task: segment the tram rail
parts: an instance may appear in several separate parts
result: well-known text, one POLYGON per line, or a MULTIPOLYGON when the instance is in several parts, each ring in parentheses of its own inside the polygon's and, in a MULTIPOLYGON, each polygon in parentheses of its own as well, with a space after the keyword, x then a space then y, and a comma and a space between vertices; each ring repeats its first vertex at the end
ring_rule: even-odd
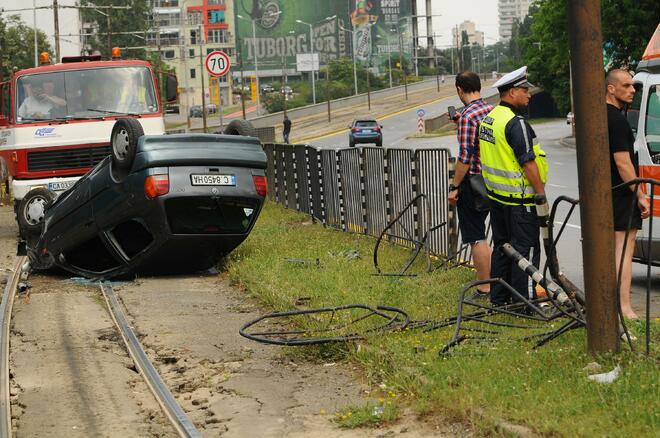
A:
MULTIPOLYGON (((151 362, 126 317, 111 285, 99 283, 99 287, 107 305, 108 310, 137 369, 160 406, 163 412, 179 435, 184 438, 197 438, 203 436, 180 406, 151 362)), ((25 257, 18 257, 8 275, 0 304, 0 438, 12 438, 10 386, 11 385, 9 360, 10 350, 10 332, 12 311, 14 300, 22 274, 22 267, 25 262, 25 257)))

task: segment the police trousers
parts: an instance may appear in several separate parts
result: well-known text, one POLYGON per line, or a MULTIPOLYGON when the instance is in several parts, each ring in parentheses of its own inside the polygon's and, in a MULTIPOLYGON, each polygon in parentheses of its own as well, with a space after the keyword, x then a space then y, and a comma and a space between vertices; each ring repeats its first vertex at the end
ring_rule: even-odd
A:
MULTIPOLYGON (((540 237, 538 218, 534 206, 511 206, 500 203, 491 199, 491 223, 494 246, 491 261, 491 278, 501 278, 505 281, 523 297, 531 299, 536 298, 535 287, 530 277, 526 274, 509 258, 501 250, 502 245, 509 242, 520 254, 535 266, 539 268, 540 256, 540 237)), ((495 305, 502 305, 521 300, 501 285, 495 283, 491 288, 491 303, 495 305)))

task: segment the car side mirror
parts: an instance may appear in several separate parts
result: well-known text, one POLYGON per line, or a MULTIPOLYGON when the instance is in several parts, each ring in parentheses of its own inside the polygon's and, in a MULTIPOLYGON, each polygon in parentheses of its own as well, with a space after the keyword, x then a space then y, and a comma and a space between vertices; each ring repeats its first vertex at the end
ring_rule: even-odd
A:
POLYGON ((0 115, 0 127, 8 127, 9 125, 9 120, 6 116, 0 115))
POLYGON ((175 102, 178 98, 178 82, 175 74, 168 74, 166 78, 165 97, 167 103, 171 103, 175 102))

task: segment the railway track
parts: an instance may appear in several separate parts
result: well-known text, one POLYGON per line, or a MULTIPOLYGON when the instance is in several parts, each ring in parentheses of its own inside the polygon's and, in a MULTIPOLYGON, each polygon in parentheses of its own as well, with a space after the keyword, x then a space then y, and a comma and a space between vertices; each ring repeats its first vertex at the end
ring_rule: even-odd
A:
MULTIPOLYGON (((103 295, 108 311, 135 366, 153 395, 165 416, 169 421, 179 436, 188 438, 201 437, 201 434, 178 403, 149 359, 145 351, 128 321, 110 284, 99 283, 100 290, 103 295)), ((25 262, 25 257, 21 257, 16 260, 9 273, 0 304, 0 438, 12 437, 12 422, 10 392, 10 331, 13 302, 21 279, 22 267, 25 262)))

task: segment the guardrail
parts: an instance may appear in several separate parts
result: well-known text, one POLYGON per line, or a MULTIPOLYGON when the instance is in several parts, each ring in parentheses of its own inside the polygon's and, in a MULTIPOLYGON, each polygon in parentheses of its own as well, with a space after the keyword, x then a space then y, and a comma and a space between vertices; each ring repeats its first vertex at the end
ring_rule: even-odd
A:
MULTIPOLYGON (((308 116, 327 112, 327 102, 323 102, 316 104, 287 110, 287 115, 292 119, 298 119, 308 116)), ((363 93, 356 95, 332 100, 331 103, 333 110, 348 107, 367 104, 367 93, 363 93)), ((249 117, 250 121, 257 127, 262 127, 282 124, 283 112, 277 112, 258 117, 249 117)), ((372 101, 376 99, 393 96, 400 95, 404 92, 404 86, 402 85, 370 92, 372 101)), ((408 92, 410 93, 424 89, 436 87, 436 80, 434 78, 408 84, 408 92)), ((453 80, 453 76, 447 76, 445 80, 453 80)))
MULTIPOLYGON (((421 237, 432 228, 446 221, 446 225, 430 232, 427 238, 428 248, 437 255, 454 256, 459 240, 455 210, 447 201, 449 178, 453 176, 454 159, 448 149, 408 149, 371 147, 340 149, 321 149, 308 145, 289 145, 268 143, 264 145, 267 158, 268 195, 270 199, 292 209, 311 215, 324 224, 344 231, 379 236, 388 223, 398 215, 417 194, 424 194, 428 201, 424 209, 417 204, 401 218, 402 225, 396 224, 391 233, 397 236, 405 236, 405 230, 414 230, 415 237, 421 237)), ((406 239, 393 239, 398 243, 407 244, 406 239)))

